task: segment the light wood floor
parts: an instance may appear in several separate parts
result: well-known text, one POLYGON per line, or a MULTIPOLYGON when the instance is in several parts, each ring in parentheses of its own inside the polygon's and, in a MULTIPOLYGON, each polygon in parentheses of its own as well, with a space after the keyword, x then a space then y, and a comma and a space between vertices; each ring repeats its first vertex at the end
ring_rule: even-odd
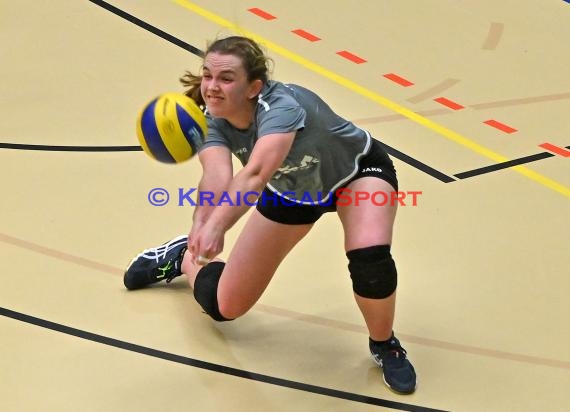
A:
MULTIPOLYGON (((530 411, 570 411, 569 245, 570 187, 570 52, 570 4, 566 1, 334 1, 150 0, 76 1, 0 1, 0 162, 2 174, 0 254, 3 264, 0 280, 0 411, 371 411, 375 410, 530 411), (236 32, 262 41, 275 63, 274 78, 311 87, 328 100, 337 111, 369 131, 391 149, 403 191, 421 191, 417 205, 400 207, 393 248, 400 274, 396 330, 417 370, 420 383, 415 394, 406 397, 388 391, 368 354, 366 330, 353 300, 337 216, 327 214, 284 263, 260 303, 246 316, 232 323, 216 324, 202 313, 183 279, 137 292, 125 291, 121 273, 133 255, 190 229, 192 208, 176 206, 177 189, 196 187, 201 172, 197 160, 173 168, 150 160, 140 151, 77 152, 68 147, 137 145, 134 126, 138 110, 152 97, 165 91, 181 91, 177 78, 187 69, 198 70, 201 61, 192 48, 203 50, 208 40, 236 32), (173 197, 168 205, 154 208, 146 198, 150 190, 161 186, 173 197)), ((226 237, 228 251, 242 226, 240 222, 226 237)))

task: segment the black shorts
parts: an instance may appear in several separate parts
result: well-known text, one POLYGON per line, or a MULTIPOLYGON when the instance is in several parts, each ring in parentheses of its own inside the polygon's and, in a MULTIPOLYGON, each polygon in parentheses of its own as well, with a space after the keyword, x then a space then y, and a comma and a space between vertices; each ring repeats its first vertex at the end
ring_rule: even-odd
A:
MULTIPOLYGON (((285 199, 282 201, 258 201, 256 208, 263 216, 270 220, 280 223, 294 225, 315 223, 324 213, 336 211, 336 206, 337 196, 335 194, 330 205, 297 205, 285 199)), ((343 187, 360 178, 369 176, 376 177, 387 182, 397 191, 398 189, 398 183, 395 169, 392 161, 380 143, 376 140, 372 138, 372 146, 368 154, 361 159, 359 163, 359 170, 356 175, 344 184, 343 187)), ((277 196, 272 192, 267 187, 261 195, 269 199, 275 199, 277 196)))

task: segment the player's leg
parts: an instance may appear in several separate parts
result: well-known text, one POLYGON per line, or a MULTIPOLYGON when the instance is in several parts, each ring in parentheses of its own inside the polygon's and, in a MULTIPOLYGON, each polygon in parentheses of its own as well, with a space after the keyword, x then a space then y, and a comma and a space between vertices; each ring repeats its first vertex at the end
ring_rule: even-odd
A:
POLYGON ((370 199, 357 201, 357 193, 366 193, 385 192, 389 193, 394 190, 390 184, 383 180, 373 177, 364 177, 352 182, 348 187, 351 191, 352 202, 345 206, 338 206, 337 212, 343 225, 344 233, 345 250, 350 260, 351 275, 355 291, 355 299, 362 312, 370 333, 370 337, 375 340, 385 340, 391 337, 394 317, 396 293, 395 288, 395 275, 391 270, 391 258, 389 249, 392 242, 392 232, 395 219, 397 206, 389 203, 383 206, 377 206, 370 199), (386 273, 368 273, 372 271, 377 272, 382 269, 386 273), (382 279, 375 279, 375 276, 382 276, 382 279), (386 260, 386 264, 378 263, 386 260))
POLYGON ((389 183, 376 177, 363 177, 352 182, 347 186, 351 191, 352 201, 347 205, 338 207, 337 212, 343 224, 345 248, 349 262, 349 269, 352 280, 355 299, 363 315, 370 334, 369 344, 374 360, 383 370, 384 380, 389 387, 400 393, 412 393, 416 386, 416 375, 413 367, 406 357, 406 353, 393 333, 397 280, 396 266, 391 255, 392 232, 396 214, 397 205, 389 201, 381 207, 365 197, 367 193, 370 197, 374 193, 386 192, 389 196, 395 190, 389 183), (357 198, 363 199, 357 204, 357 198))
POLYGON ((195 297, 205 310, 216 320, 225 320, 234 319, 246 313, 258 300, 266 288, 279 265, 292 248, 311 230, 312 224, 289 225, 275 222, 265 217, 255 209, 244 227, 229 255, 227 263, 219 262, 213 262, 201 268, 193 264, 191 258, 187 253, 182 265, 183 272, 187 274, 189 283, 194 290, 195 297))

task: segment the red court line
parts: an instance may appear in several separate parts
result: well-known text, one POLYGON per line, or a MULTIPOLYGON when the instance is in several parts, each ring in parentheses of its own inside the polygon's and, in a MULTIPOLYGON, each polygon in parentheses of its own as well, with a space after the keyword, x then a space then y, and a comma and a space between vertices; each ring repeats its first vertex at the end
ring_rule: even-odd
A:
POLYGON ((295 29, 297 30, 292 30, 292 34, 293 33, 309 41, 314 42, 321 40, 322 39, 304 30, 300 29, 295 29))
POLYGON ((384 74, 383 77, 387 78, 387 79, 399 84, 404 87, 408 87, 414 85, 414 83, 404 78, 393 73, 387 73, 389 74, 384 74))
POLYGON ((490 126, 509 134, 516 132, 517 132, 517 129, 515 129, 509 126, 495 120, 488 120, 484 122, 482 122, 490 126))
MULTIPOLYGON (((435 340, 418 336, 400 334, 405 339, 416 344, 440 348, 446 350, 473 354, 530 363, 559 368, 570 369, 570 363, 555 359, 541 358, 513 353, 503 352, 482 348, 435 340)), ((114 275, 123 276, 124 269, 118 268, 61 251, 56 249, 48 248, 40 244, 33 243, 26 240, 14 237, 0 232, 0 241, 28 251, 91 268, 114 275)), ((273 306, 258 303, 254 309, 259 311, 286 318, 351 332, 368 333, 365 326, 309 314, 297 312, 273 306)))
POLYGON ((249 8, 248 11, 258 16, 267 20, 272 20, 277 18, 277 17, 265 11, 258 8, 249 8))
POLYGON ((336 54, 349 60, 357 64, 361 64, 366 62, 368 61, 364 59, 345 50, 344 50, 336 53, 336 54))
POLYGON ((460 110, 465 108, 464 106, 457 103, 444 97, 440 97, 433 100, 453 110, 460 110))
POLYGON ((541 144, 538 146, 549 151, 564 157, 570 157, 570 151, 564 148, 552 144, 550 143, 546 142, 541 144))
MULTIPOLYGON (((518 130, 495 120, 490 119, 484 122, 486 124, 510 135, 518 130)), ((546 142, 538 146, 564 157, 570 157, 570 151, 546 142)), ((382 76, 404 87, 411 87, 414 83, 394 73, 389 73, 382 76)), ((460 110, 466 107, 445 97, 437 97, 434 101, 453 110, 460 110)), ((357 64, 367 63, 367 60, 345 50, 335 53, 338 55, 357 64)), ((319 37, 302 29, 296 29, 291 32, 311 42, 321 41, 319 37)), ((259 8, 250 8, 248 11, 266 20, 272 20, 277 19, 277 17, 259 8)))

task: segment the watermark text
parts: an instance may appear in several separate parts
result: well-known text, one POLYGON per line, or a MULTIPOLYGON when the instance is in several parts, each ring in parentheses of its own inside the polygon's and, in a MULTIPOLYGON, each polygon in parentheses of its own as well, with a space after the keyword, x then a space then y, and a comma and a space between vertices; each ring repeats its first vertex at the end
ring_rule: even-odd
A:
MULTIPOLYGON (((356 191, 346 188, 339 189, 334 192, 318 192, 314 194, 307 192, 285 192, 280 195, 271 193, 251 191, 230 193, 225 191, 218 195, 210 191, 200 191, 196 188, 178 188, 176 200, 178 206, 255 206, 260 202, 263 206, 270 205, 293 206, 297 205, 320 206, 358 206, 369 202, 375 206, 418 206, 418 197, 424 193, 420 191, 377 191, 373 192, 367 191, 356 191)), ((150 204, 154 206, 163 206, 169 203, 171 198, 170 194, 165 188, 154 188, 149 192, 147 197, 150 204)))

